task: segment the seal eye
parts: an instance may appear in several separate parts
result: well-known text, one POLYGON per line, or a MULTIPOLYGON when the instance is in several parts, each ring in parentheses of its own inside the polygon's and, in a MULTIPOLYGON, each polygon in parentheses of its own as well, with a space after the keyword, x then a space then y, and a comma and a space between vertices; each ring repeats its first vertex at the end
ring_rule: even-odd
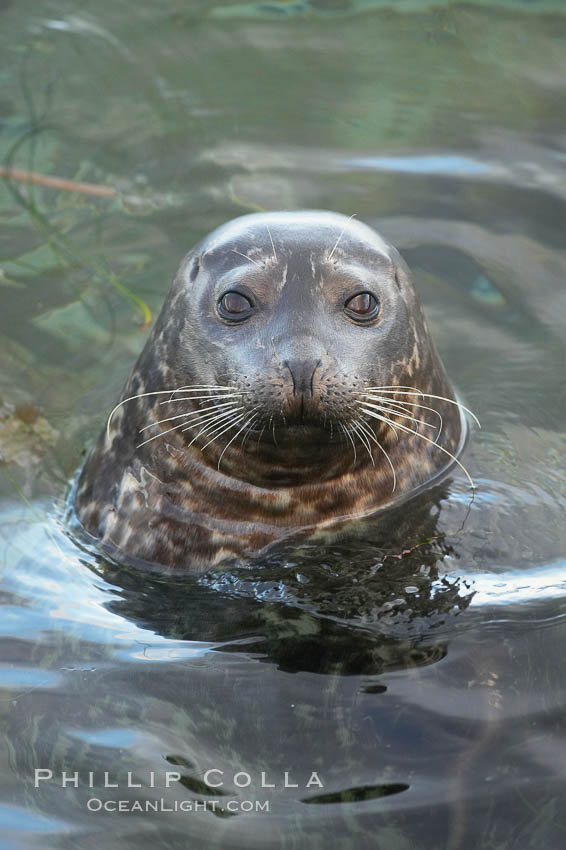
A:
POLYGON ((377 299, 371 292, 363 292, 349 298, 346 302, 344 309, 348 316, 358 322, 367 322, 373 319, 378 315, 379 309, 379 304, 377 299))
POLYGON ((241 293, 234 291, 228 291, 218 300, 218 312, 222 318, 232 321, 242 321, 250 316, 253 311, 253 305, 249 298, 241 293))

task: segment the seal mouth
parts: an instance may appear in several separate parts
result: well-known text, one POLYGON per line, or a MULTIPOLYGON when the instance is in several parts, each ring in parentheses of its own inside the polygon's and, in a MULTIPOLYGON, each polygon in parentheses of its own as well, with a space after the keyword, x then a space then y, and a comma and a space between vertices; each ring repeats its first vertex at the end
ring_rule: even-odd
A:
POLYGON ((282 410, 282 418, 285 425, 288 429, 322 428, 324 418, 318 400, 309 395, 302 393, 288 399, 282 410))
POLYGON ((285 401, 284 408, 285 416, 290 419, 304 418, 310 414, 312 408, 317 406, 313 404, 312 398, 306 398, 304 393, 291 396, 285 401))

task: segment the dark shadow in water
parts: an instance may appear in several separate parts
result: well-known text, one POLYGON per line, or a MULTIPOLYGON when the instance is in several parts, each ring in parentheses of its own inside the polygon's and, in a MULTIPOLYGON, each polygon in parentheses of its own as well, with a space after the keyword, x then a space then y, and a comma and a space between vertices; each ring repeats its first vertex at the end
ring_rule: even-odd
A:
POLYGON ((323 804, 363 802, 369 800, 376 799, 400 793, 409 789, 410 785, 403 783, 390 783, 378 785, 370 785, 355 787, 332 793, 318 795, 302 799, 301 802, 309 804, 323 804))
POLYGON ((266 557, 242 566, 200 577, 176 577, 138 571, 98 561, 98 568, 109 582, 123 590, 121 600, 110 603, 112 611, 171 639, 214 642, 224 652, 254 654, 259 660, 275 664, 283 671, 346 675, 377 675, 385 671, 419 667, 435 662, 446 654, 446 644, 434 638, 434 631, 468 605, 472 594, 458 579, 439 578, 438 563, 446 555, 457 556, 453 546, 438 534, 437 525, 442 489, 423 495, 382 516, 357 523, 328 544, 287 543, 266 557))

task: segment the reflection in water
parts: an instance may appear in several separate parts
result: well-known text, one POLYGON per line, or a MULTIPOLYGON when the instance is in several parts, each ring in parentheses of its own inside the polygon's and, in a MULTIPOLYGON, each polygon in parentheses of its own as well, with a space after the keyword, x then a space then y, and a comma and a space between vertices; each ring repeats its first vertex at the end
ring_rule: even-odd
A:
POLYGON ((178 579, 119 567, 113 569, 99 560, 99 571, 110 584, 124 589, 120 599, 109 604, 111 610, 157 633, 184 641, 207 640, 223 652, 243 653, 276 665, 281 671, 370 676, 397 669, 411 669, 437 661, 446 655, 446 644, 434 638, 435 632, 468 606, 473 596, 467 581, 439 573, 444 556, 455 555, 452 543, 438 532, 437 523, 443 488, 436 488, 436 498, 429 492, 412 500, 409 512, 406 503, 382 515, 361 521, 328 544, 286 544, 275 548, 270 556, 221 572, 212 572, 199 579, 190 577, 178 579))
MULTIPOLYGON (((245 812, 227 809, 228 801, 270 801, 270 818, 246 820, 245 839, 253 848, 284 841, 290 822, 320 835, 320 847, 336 832, 363 843, 375 827, 411 835, 411 818, 433 806, 435 835, 445 835, 446 822, 467 823, 467 798, 486 803, 476 784, 500 762, 493 752, 512 747, 517 723, 525 731, 544 703, 550 721, 562 703, 562 689, 552 675, 564 626, 560 600, 539 640, 547 662, 531 672, 529 692, 509 700, 519 670, 531 668, 532 646, 521 626, 525 618, 516 606, 512 657, 509 653, 509 628, 492 607, 475 606, 466 581, 450 579, 442 569, 442 557, 457 556, 461 538, 435 552, 438 541, 416 549, 402 560, 389 559, 368 545, 366 535, 348 543, 349 565, 360 563, 350 578, 364 604, 347 612, 334 586, 347 582, 344 550, 320 551, 333 576, 329 589, 318 583, 314 552, 308 558, 300 545, 273 557, 265 570, 290 591, 278 601, 252 596, 254 570, 264 578, 259 564, 250 568, 245 586, 222 592, 243 574, 216 575, 214 587, 197 579, 145 574, 86 558, 92 569, 80 566, 75 545, 51 527, 60 558, 38 558, 44 531, 27 537, 30 555, 3 576, 13 610, 9 641, 22 669, 58 668, 62 678, 37 689, 34 677, 9 683, 13 706, 4 717, 4 728, 11 741, 27 742, 12 748, 8 770, 36 807, 63 821, 67 830, 81 826, 88 799, 113 800, 117 792, 102 785, 105 771, 129 803, 217 800, 218 805, 189 821, 193 840, 208 841, 208 821, 239 821, 245 812), (78 787, 62 789, 60 779, 70 760, 79 777, 78 787), (35 767, 51 770, 53 779, 33 788, 35 767), (403 616, 387 615, 387 601, 394 596, 403 616), (18 617, 31 589, 35 588, 30 614, 18 617), (369 559, 382 570, 383 582, 372 580, 369 559), (244 789, 233 779, 239 771, 252 777, 244 789), (324 787, 304 787, 315 770, 324 787), (168 789, 164 786, 167 769, 180 774, 168 789), (95 791, 88 787, 90 770, 94 772, 95 791), (330 820, 325 805, 338 811, 330 820), (433 593, 443 583, 447 593, 433 593), (134 787, 127 788, 129 770, 134 787), (311 574, 308 583, 296 579, 311 574)), ((506 770, 537 771, 539 791, 544 789, 549 764, 534 764, 543 754, 539 746, 530 754, 522 749, 508 753, 506 770)), ((177 840, 187 828, 185 819, 171 811, 165 824, 168 840, 177 840)), ((119 829, 116 841, 133 841, 138 830, 128 823, 119 829)), ((527 618, 531 629, 551 612, 548 603, 537 619, 534 607, 527 618)), ((505 795, 513 792, 501 773, 499 783, 505 795)), ((423 517, 430 517, 432 505, 422 498, 423 517)), ((233 834, 227 846, 241 846, 244 839, 233 834)))
POLYGON ((309 804, 320 804, 360 802, 400 793, 409 789, 408 785, 399 783, 397 784, 386 784, 378 786, 365 786, 358 788, 352 788, 332 794, 326 794, 316 795, 302 801, 309 804))
POLYGON ((363 168, 396 172, 403 172, 421 174, 447 174, 456 173, 463 176, 467 174, 476 176, 482 174, 487 173, 491 170, 487 164, 461 156, 431 156, 379 157, 360 157, 347 161, 346 165, 353 169, 363 168))
POLYGON ((7 183, 0 185, 0 297, 0 484, 4 506, 0 542, 0 833, 8 847, 74 848, 127 847, 310 848, 351 847, 554 850, 564 844, 564 706, 566 491, 563 364, 566 308, 564 100, 566 16, 558 2, 397 3, 357 0, 240 3, 199 0, 192 5, 54 0, 46 13, 28 0, 3 4, 2 164, 118 187, 121 196, 111 201, 7 183), (458 390, 483 423, 466 448, 466 463, 479 486, 473 502, 459 477, 376 520, 370 518, 313 548, 299 539, 256 561, 199 579, 143 574, 102 561, 49 518, 145 340, 147 309, 156 314, 179 259, 200 236, 241 212, 281 208, 331 208, 370 222, 398 247, 415 270, 435 340, 458 390), (88 812, 88 799, 115 800, 166 803, 170 810, 88 812), (172 806, 185 800, 216 805, 187 813, 172 806), (269 812, 241 809, 244 801, 270 803, 269 812), (53 772, 34 788, 36 768, 53 772), (62 787, 61 772, 80 777, 62 787), (307 785, 314 770, 324 785, 307 785), (167 789, 165 772, 180 774, 167 789))

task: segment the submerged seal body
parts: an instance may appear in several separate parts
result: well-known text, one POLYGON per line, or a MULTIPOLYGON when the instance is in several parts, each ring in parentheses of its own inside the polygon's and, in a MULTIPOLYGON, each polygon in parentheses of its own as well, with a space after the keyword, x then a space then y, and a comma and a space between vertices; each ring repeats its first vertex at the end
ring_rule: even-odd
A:
POLYGON ((428 484, 454 464, 463 444, 465 427, 462 412, 428 332, 410 273, 399 253, 367 225, 331 212, 306 211, 246 215, 218 228, 185 256, 152 332, 103 431, 87 457, 75 490, 75 506, 80 523, 107 551, 136 564, 202 571, 227 558, 253 554, 279 539, 305 529, 323 529, 347 517, 365 516, 428 484))

